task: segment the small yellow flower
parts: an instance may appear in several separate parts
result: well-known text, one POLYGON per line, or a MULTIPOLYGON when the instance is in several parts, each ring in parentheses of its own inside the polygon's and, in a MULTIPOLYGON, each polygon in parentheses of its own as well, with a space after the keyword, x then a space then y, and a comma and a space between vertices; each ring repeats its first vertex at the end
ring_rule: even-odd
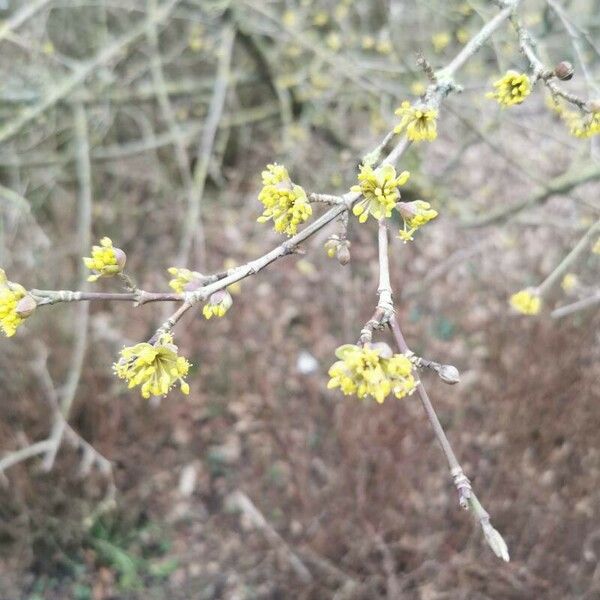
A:
POLYGON ((510 304, 515 310, 525 315, 537 315, 540 311, 542 305, 542 301, 536 289, 532 288, 524 289, 514 294, 510 298, 510 304))
POLYGON ((362 48, 366 50, 370 50, 374 48, 376 44, 376 41, 374 37, 370 35, 364 35, 361 39, 361 44, 362 48))
POLYGON ((341 3, 335 7, 334 12, 334 16, 336 21, 340 21, 346 18, 346 17, 348 13, 348 8, 345 4, 341 3))
POLYGON ((55 52, 55 48, 52 42, 48 40, 48 41, 44 42, 44 43, 42 47, 42 52, 47 55, 50 56, 54 54, 55 52))
POLYGON ((199 52, 204 46, 204 33, 202 25, 196 25, 191 28, 190 33, 188 37, 188 45, 190 49, 194 52, 199 52))
POLYGON ((100 246, 93 246, 92 251, 92 256, 83 258, 84 265, 94 273, 87 278, 88 281, 93 282, 97 281, 100 277, 112 277, 123 271, 126 261, 126 255, 121 249, 113 247, 112 239, 105 237, 100 240, 100 246))
POLYGON ((120 359, 112 366, 118 377, 128 382, 128 388, 140 386, 141 395, 145 398, 152 396, 166 395, 175 384, 179 383, 181 391, 185 394, 189 394, 189 385, 184 379, 188 372, 190 365, 186 358, 178 355, 178 348, 173 342, 172 334, 163 334, 155 344, 145 342, 129 347, 124 347, 120 353, 120 359))
POLYGON ((585 139, 600 134, 600 112, 596 111, 588 112, 570 110, 563 105, 557 97, 548 96, 546 100, 546 104, 549 109, 560 117, 569 129, 571 135, 581 139, 585 139))
POLYGON ((456 37, 457 41, 461 44, 465 44, 469 41, 470 37, 469 31, 465 28, 459 28, 456 32, 456 37))
POLYGON ((404 101, 394 114, 401 116, 401 122, 395 127, 394 132, 398 134, 405 132, 408 139, 415 142, 426 141, 434 141, 437 137, 437 118, 438 114, 437 110, 415 106, 412 106, 408 101, 404 101))
POLYGON ((290 10, 286 10, 282 16, 282 21, 285 26, 289 28, 294 27, 296 24, 298 19, 297 15, 294 11, 290 10))
POLYGON ((257 219, 261 224, 273 218, 275 231, 291 236, 297 233, 298 224, 305 222, 312 214, 312 209, 303 188, 292 183, 284 165, 270 164, 262 174, 263 187, 258 197, 259 201, 265 206, 263 214, 257 219))
POLYGON ((342 39, 339 33, 335 32, 331 32, 326 37, 325 41, 328 47, 335 52, 337 52, 341 49, 342 45, 342 39))
POLYGON ((413 240, 413 234, 419 229, 438 216, 438 212, 434 209, 432 209, 430 203, 422 200, 417 200, 410 202, 400 202, 397 206, 403 220, 403 228, 399 232, 399 236, 405 243, 413 240))
POLYGON ((487 93, 486 97, 490 99, 494 99, 502 106, 508 107, 522 103, 531 92, 531 83, 527 74, 509 70, 504 76, 493 84, 497 91, 487 93))
POLYGON ((388 55, 392 53, 393 49, 392 42, 388 39, 380 39, 377 43, 375 49, 379 54, 388 55))
POLYGON ((578 283, 578 279, 576 275, 572 273, 567 273, 563 278, 561 284, 562 289, 567 293, 571 292, 577 287, 578 283))
POLYGON ((321 27, 327 24, 329 20, 329 16, 327 12, 323 10, 321 10, 314 14, 313 19, 313 24, 316 26, 321 27))
POLYGON ((336 254, 339 243, 339 239, 330 239, 332 238, 328 239, 324 245, 324 248, 328 257, 330 258, 334 258, 336 254))
POLYGON ((167 272, 174 277, 169 281, 169 285, 175 292, 180 294, 189 291, 193 291, 198 288, 203 276, 198 272, 189 270, 185 268, 170 267, 167 272))
POLYGON ((411 93, 412 93, 417 96, 419 96, 423 95, 426 91, 426 87, 423 83, 419 81, 416 81, 411 84, 410 89, 411 93))
POLYGON ((451 37, 449 33, 445 31, 439 32, 433 35, 431 39, 434 50, 437 54, 441 52, 449 45, 451 41, 451 37))
POLYGON ((367 344, 363 347, 349 344, 338 347, 336 351, 336 356, 339 360, 330 367, 328 389, 339 387, 344 395, 355 395, 359 398, 373 397, 378 403, 382 403, 386 397, 392 394, 399 398, 412 394, 416 387, 416 381, 413 374, 413 366, 409 358, 403 354, 393 354, 390 348, 385 344, 367 344))
POLYGON ((361 165, 358 177, 359 185, 352 186, 351 191, 363 194, 363 199, 356 203, 353 208, 353 214, 359 217, 359 222, 364 223, 371 214, 377 220, 390 217, 393 209, 400 196, 398 188, 406 183, 410 176, 409 171, 404 171, 398 175, 392 165, 386 164, 375 170, 369 165, 361 165))
POLYGON ((596 135, 600 134, 600 112, 583 113, 579 113, 565 109, 561 109, 559 113, 569 128, 571 135, 581 139, 586 139, 596 135))
POLYGON ((206 319, 210 319, 212 316, 223 317, 232 305, 233 301, 231 296, 227 290, 219 290, 211 295, 208 302, 203 308, 203 314, 206 319))
POLYGON ((592 252, 600 255, 600 236, 592 248, 592 252))
POLYGON ((17 312, 17 306, 20 300, 26 296, 27 292, 24 287, 17 283, 8 281, 4 270, 0 269, 0 328, 7 337, 11 337, 15 334, 17 329, 24 321, 25 317, 17 312))

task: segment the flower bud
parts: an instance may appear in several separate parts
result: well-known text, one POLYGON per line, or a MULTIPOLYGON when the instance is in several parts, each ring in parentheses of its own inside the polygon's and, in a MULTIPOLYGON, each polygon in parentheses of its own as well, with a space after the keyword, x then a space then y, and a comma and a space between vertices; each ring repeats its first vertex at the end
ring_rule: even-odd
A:
POLYGON ((482 525, 484 535, 487 542, 497 557, 500 558, 506 562, 510 562, 510 558, 507 544, 500 533, 488 522, 483 522, 482 525))
POLYGON ((324 245, 324 248, 329 258, 333 258, 336 255, 339 244, 339 237, 334 234, 327 241, 324 245))
POLYGON ((92 273, 87 280, 91 282, 94 282, 103 277, 113 277, 123 271, 126 261, 126 254, 121 249, 114 247, 111 238, 104 237, 100 240, 99 245, 93 245, 90 257, 83 257, 83 261, 85 265, 92 273))
POLYGON ((34 312, 37 307, 37 303, 33 297, 29 293, 22 298, 18 302, 15 309, 16 313, 20 318, 24 319, 30 316, 34 312))
POLYGON ((374 350, 378 351, 380 357, 385 359, 389 359, 393 356, 393 352, 388 344, 384 342, 377 342, 369 345, 374 350))
POLYGON ((460 382, 460 374, 458 370, 454 365, 441 365, 437 371, 439 376, 442 381, 446 383, 451 385, 456 384, 460 382))
POLYGON ((126 262, 126 258, 127 260, 126 254, 122 249, 118 248, 114 248, 114 252, 117 263, 118 268, 119 266, 120 273, 124 269, 126 262))
POLYGON ((212 316, 223 317, 232 305, 233 301, 230 293, 226 290, 219 290, 211 295, 207 303, 203 308, 203 314, 206 319, 210 319, 212 316))
POLYGON ((574 70, 573 66, 570 62, 566 61, 561 61, 555 66, 554 71, 554 75, 559 79, 563 81, 570 80, 574 74, 574 70))
POLYGON ((338 245, 336 253, 336 257, 339 263, 343 266, 347 265, 350 262, 351 256, 349 247, 350 243, 346 242, 347 243, 342 243, 338 245))

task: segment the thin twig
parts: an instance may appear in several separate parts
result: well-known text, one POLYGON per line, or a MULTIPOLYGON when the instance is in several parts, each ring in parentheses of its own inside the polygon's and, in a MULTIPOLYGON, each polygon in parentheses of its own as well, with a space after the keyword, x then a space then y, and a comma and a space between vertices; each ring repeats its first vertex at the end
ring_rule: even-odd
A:
POLYGON ((593 224, 572 249, 561 261, 558 266, 554 269, 538 287, 538 291, 541 296, 547 294, 550 290, 562 277, 591 243, 592 239, 600 229, 600 219, 593 224))
POLYGON ((551 316, 556 319, 564 317, 590 308, 600 303, 600 291, 592 296, 579 300, 575 302, 558 308, 552 311, 551 316))
POLYGON ((198 253, 200 271, 205 260, 205 243, 202 225, 200 220, 201 210, 201 205, 215 138, 223 112, 230 78, 230 70, 236 31, 231 25, 224 28, 222 35, 217 72, 213 94, 204 126, 198 149, 197 160, 193 175, 193 184, 189 191, 188 204, 178 257, 178 264, 186 264, 192 248, 193 240, 197 242, 196 249, 198 253))
POLYGON ((392 315, 394 309, 391 285, 389 271, 388 244, 388 228, 385 219, 380 219, 378 229, 378 247, 379 269, 379 283, 377 291, 378 297, 378 302, 377 307, 381 309, 388 318, 392 315))
MULTIPOLYGON (((77 314, 74 320, 75 327, 73 348, 68 376, 61 394, 60 405, 55 415, 55 420, 50 438, 53 443, 52 447, 45 455, 42 466, 45 471, 51 470, 55 460, 75 396, 80 379, 87 345, 87 334, 89 318, 89 304, 83 303, 77 307, 77 314)), ((82 104, 75 104, 74 109, 75 139, 77 160, 76 167, 79 185, 78 204, 78 224, 79 254, 85 254, 91 242, 92 202, 92 189, 91 166, 89 156, 89 149, 88 128, 86 110, 82 104)), ((79 279, 82 284, 86 281, 87 271, 81 260, 79 266, 79 279)))
POLYGON ((453 60, 445 67, 435 73, 436 78, 440 80, 454 77, 457 71, 461 69, 464 65, 488 40, 497 29, 509 18, 513 15, 521 0, 515 0, 511 2, 494 17, 484 25, 480 31, 474 36, 470 40, 453 60))
POLYGON ((304 584, 308 584, 312 582, 313 578, 310 572, 300 558, 296 555, 285 541, 275 529, 269 524, 264 516, 248 496, 240 490, 237 490, 228 497, 228 502, 229 507, 242 513, 250 522, 255 528, 262 532, 267 540, 275 547, 284 551, 290 565, 295 573, 304 584))
MULTIPOLYGON (((447 461, 452 478, 459 495, 459 503, 462 508, 471 510, 481 526, 486 540, 496 555, 506 561, 510 560, 507 546, 499 532, 491 524, 489 514, 485 510, 472 490, 470 481, 466 476, 451 446, 423 384, 419 381, 417 385, 417 389, 422 404, 447 461)), ((393 315, 389 321, 389 325, 399 350, 404 353, 410 352, 400 328, 397 318, 393 315)))
POLYGON ((587 85, 596 94, 600 94, 600 89, 589 70, 585 59, 580 37, 576 29, 563 8, 556 0, 545 0, 560 19, 571 40, 587 85))
POLYGON ((569 172, 562 174, 547 182, 545 186, 532 194, 529 198, 508 206, 503 206, 494 211, 480 217, 473 219, 465 220, 461 225, 469 228, 487 226, 515 216, 524 210, 535 205, 542 204, 555 195, 561 195, 567 193, 578 186, 592 181, 596 181, 600 179, 600 165, 588 165, 586 166, 576 165, 569 170, 569 172))
POLYGON ((538 57, 535 51, 533 38, 529 32, 523 25, 520 19, 516 15, 512 15, 511 20, 518 35, 519 41, 521 51, 528 61, 535 77, 543 82, 551 92, 553 96, 558 96, 586 112, 590 112, 586 100, 564 90, 558 85, 554 78, 554 72, 546 67, 538 57))
POLYGON ((22 7, 21 9, 0 25, 0 41, 4 39, 21 26, 25 22, 46 6, 50 4, 51 0, 31 0, 22 7))
POLYGON ((168 0, 156 13, 103 49, 92 59, 82 64, 70 75, 57 84, 54 88, 50 89, 42 100, 33 106, 26 108, 17 116, 0 129, 0 143, 5 142, 18 134, 26 126, 71 93, 80 85, 100 66, 113 59, 145 33, 150 23, 162 22, 167 18, 180 0, 168 0))
MULTIPOLYGON (((144 300, 144 292, 140 291, 140 298, 122 295, 114 296, 114 299, 133 300, 140 305, 146 301, 183 300, 183 305, 159 327, 154 337, 162 332, 169 331, 193 305, 208 298, 213 293, 258 272, 276 260, 294 252, 301 243, 346 212, 362 196, 354 191, 342 195, 343 203, 336 205, 301 231, 262 256, 235 269, 226 276, 195 291, 185 293, 174 298, 172 294, 158 295, 144 300)), ((466 45, 448 67, 437 74, 438 82, 429 86, 426 96, 426 105, 437 107, 442 101, 456 86, 452 79, 455 72, 472 56, 512 13, 520 0, 515 0, 510 6, 504 9, 481 29, 474 37, 473 42, 466 45)), ((224 37, 218 77, 221 81, 213 96, 215 110, 208 112, 213 115, 208 121, 201 143, 200 154, 205 159, 197 161, 204 166, 194 173, 200 176, 200 181, 204 182, 210 151, 221 112, 226 88, 226 74, 228 73, 235 32, 230 28, 229 34, 224 37)), ((50 296, 49 303, 64 301, 91 300, 93 297, 80 292, 62 292, 47 291, 46 295, 50 296)), ((412 143, 404 137, 392 149, 380 164, 396 164, 412 143)), ((190 209, 188 223, 198 222, 200 206, 197 202, 190 209)), ((188 241, 182 244, 181 249, 190 248, 192 237, 188 237, 188 241)), ((193 230, 190 225, 189 236, 193 236, 193 230)))

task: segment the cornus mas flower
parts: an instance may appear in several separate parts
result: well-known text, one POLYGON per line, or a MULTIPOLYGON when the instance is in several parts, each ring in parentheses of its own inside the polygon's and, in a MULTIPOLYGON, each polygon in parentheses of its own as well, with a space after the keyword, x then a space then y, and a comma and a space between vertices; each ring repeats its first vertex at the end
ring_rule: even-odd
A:
POLYGON ((93 282, 97 281, 100 277, 112 277, 123 271, 126 261, 126 255, 121 249, 113 247, 112 239, 105 237, 100 240, 100 245, 92 247, 91 257, 83 257, 84 265, 94 273, 87 278, 88 281, 93 282))
MULTIPOLYGON (((585 139, 600 134, 600 110, 593 109, 589 112, 568 110, 560 101, 557 97, 549 97, 547 100, 547 106, 563 120, 569 129, 570 134, 581 139, 585 139)), ((593 106, 597 103, 589 103, 593 106)))
POLYGON ((492 85, 497 89, 493 92, 486 93, 486 98, 495 99, 500 105, 508 107, 522 103, 527 96, 531 93, 531 83, 529 78, 526 74, 517 72, 509 69, 504 76, 492 85))
POLYGON ((231 296, 227 290, 219 290, 210 296, 209 301, 204 306, 202 311, 205 318, 209 320, 212 316, 223 317, 232 305, 233 301, 231 296))
POLYGON ((572 292, 578 285, 579 281, 577 276, 573 273, 566 273, 561 282, 561 288, 567 293, 572 292))
POLYGON ((531 287, 520 291, 514 294, 510 298, 510 305, 518 312, 525 315, 536 315, 540 312, 542 301, 537 291, 531 287))
POLYGON ((270 164, 262 174, 263 187, 258 197, 259 201, 264 205, 265 209, 263 213, 256 221, 263 223, 273 219, 275 231, 291 236, 297 233, 297 226, 306 221, 312 214, 312 208, 302 187, 293 184, 285 167, 277 164, 270 164))
POLYGON ((399 236, 405 243, 413 240, 413 235, 417 230, 425 225, 430 221, 438 216, 438 212, 434 209, 432 209, 430 203, 421 200, 417 200, 412 202, 400 202, 397 206, 403 220, 403 228, 399 232, 399 236))
POLYGON ((438 113, 435 109, 412 106, 408 101, 404 101, 394 114, 401 116, 401 122, 395 127, 394 132, 398 134, 405 132, 408 139, 415 142, 426 141, 434 141, 437 137, 437 119, 438 113))
POLYGON ((187 291, 192 291, 197 288, 195 284, 199 283, 202 277, 201 273, 184 268, 171 267, 166 271, 174 277, 169 282, 169 286, 177 293, 183 293, 187 291))
POLYGON ((599 240, 597 240, 592 248, 592 252, 600 255, 600 238, 597 239, 599 240))
POLYGON ((185 395, 189 394, 189 384, 183 380, 189 371, 190 363, 183 357, 178 355, 178 347, 174 344, 172 335, 163 333, 155 344, 145 342, 129 347, 124 347, 121 351, 119 361, 113 365, 114 371, 118 377, 128 382, 128 388, 140 387, 142 397, 147 398, 153 395, 165 395, 178 382, 181 390, 185 395))
POLYGON ((23 322, 27 315, 18 310, 19 305, 21 300, 27 296, 27 292, 24 287, 17 283, 8 281, 4 270, 0 269, 0 328, 7 337, 11 337, 15 334, 17 329, 23 322))
POLYGON ((328 384, 329 389, 339 387, 344 395, 355 395, 359 398, 366 398, 373 397, 377 402, 382 403, 388 395, 394 394, 398 399, 411 394, 416 389, 416 382, 413 373, 413 366, 409 358, 402 354, 392 354, 391 350, 387 344, 367 344, 363 347, 347 344, 339 347, 336 351, 336 356, 339 360, 332 365, 329 370, 330 380, 328 384))
POLYGON ((563 110, 559 113, 569 128, 571 135, 581 139, 585 139, 600 134, 600 112, 585 113, 577 113, 573 111, 563 110))
POLYGON ((360 222, 365 223, 370 215, 379 220, 391 216, 393 208, 400 197, 398 187, 404 185, 410 177, 410 173, 406 170, 397 176, 395 168, 387 163, 375 170, 369 165, 361 165, 358 177, 359 185, 352 186, 351 191, 363 194, 363 199, 356 203, 352 209, 354 215, 358 216, 360 222))

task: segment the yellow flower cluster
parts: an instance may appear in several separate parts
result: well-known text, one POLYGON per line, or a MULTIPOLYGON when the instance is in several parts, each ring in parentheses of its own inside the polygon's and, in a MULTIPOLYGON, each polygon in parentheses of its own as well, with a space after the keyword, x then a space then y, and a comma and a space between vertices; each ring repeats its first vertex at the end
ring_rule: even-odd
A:
POLYGON ((600 255, 600 238, 598 238, 598 239, 595 243, 592 248, 592 252, 600 255))
POLYGON ((537 290, 530 288, 519 291, 510 297, 510 305, 518 312, 525 315, 537 315, 540 311, 542 305, 542 301, 537 291, 537 290))
POLYGON ((100 240, 100 246, 92 246, 92 256, 83 258, 84 265, 94 273, 86 279, 91 282, 95 282, 102 277, 111 277, 123 271, 126 260, 126 256, 124 252, 118 248, 113 247, 112 239, 105 237, 100 240))
POLYGON ((401 202, 398 207, 404 223, 403 228, 399 232, 399 236, 405 243, 413 240, 413 234, 419 229, 438 216, 438 212, 434 209, 432 209, 430 203, 422 200, 418 200, 411 202, 401 202))
POLYGON ((292 183, 286 168, 282 165, 270 164, 262 174, 263 187, 258 197, 259 201, 265 206, 263 214, 257 219, 261 224, 273 218, 275 231, 291 236, 297 233, 297 226, 306 221, 312 214, 312 208, 302 187, 292 183))
POLYGON ((233 301, 231 296, 227 290, 221 290, 214 293, 210 296, 209 301, 204 306, 202 311, 205 318, 209 320, 212 316, 223 317, 232 305, 233 301))
POLYGON ((180 294, 195 289, 195 285, 189 285, 200 281, 202 277, 201 273, 184 268, 170 267, 167 272, 174 277, 169 281, 169 285, 175 292, 180 294))
POLYGON ((400 197, 398 187, 404 185, 408 180, 411 174, 407 171, 403 171, 399 176, 392 165, 386 164, 375 170, 369 165, 361 165, 358 177, 359 185, 352 186, 351 191, 361 193, 364 198, 353 206, 353 214, 358 216, 360 222, 364 223, 371 214, 377 220, 390 217, 393 209, 400 197))
POLYGON ((328 384, 329 389, 339 387, 345 395, 355 395, 359 398, 373 397, 378 403, 382 403, 386 397, 393 393, 398 399, 411 394, 416 389, 416 381, 413 374, 413 366, 409 358, 403 354, 393 354, 387 344, 367 344, 363 347, 347 344, 339 347, 336 351, 336 356, 339 360, 332 365, 329 370, 330 380, 328 384))
POLYGON ((190 365, 186 358, 178 355, 178 347, 174 344, 172 334, 163 334, 155 344, 145 342, 129 347, 124 347, 121 351, 119 361, 113 365, 114 371, 119 378, 127 381, 129 389, 140 385, 142 397, 147 398, 153 395, 165 395, 178 382, 183 394, 189 394, 189 384, 183 380, 188 372, 190 365))
POLYGON ((497 91, 487 93, 486 97, 490 99, 494 99, 502 106, 508 107, 522 103, 531 92, 531 83, 527 74, 509 70, 505 75, 493 84, 497 91))
POLYGON ((600 134, 600 112, 593 112, 587 113, 571 111, 557 104, 554 108, 561 118, 567 125, 571 134, 576 137, 582 139, 586 139, 596 135, 600 134))
POLYGON ((408 101, 404 101, 401 105, 394 113, 402 118, 400 122, 395 128, 393 132, 399 134, 405 131, 408 139, 415 142, 426 141, 434 141, 437 137, 437 121, 438 113, 435 109, 412 106, 408 101))
POLYGON ((17 306, 20 300, 26 296, 27 292, 20 284, 8 281, 4 270, 0 269, 0 328, 7 337, 11 337, 15 334, 17 329, 22 323, 25 317, 18 314, 17 310, 17 306))

